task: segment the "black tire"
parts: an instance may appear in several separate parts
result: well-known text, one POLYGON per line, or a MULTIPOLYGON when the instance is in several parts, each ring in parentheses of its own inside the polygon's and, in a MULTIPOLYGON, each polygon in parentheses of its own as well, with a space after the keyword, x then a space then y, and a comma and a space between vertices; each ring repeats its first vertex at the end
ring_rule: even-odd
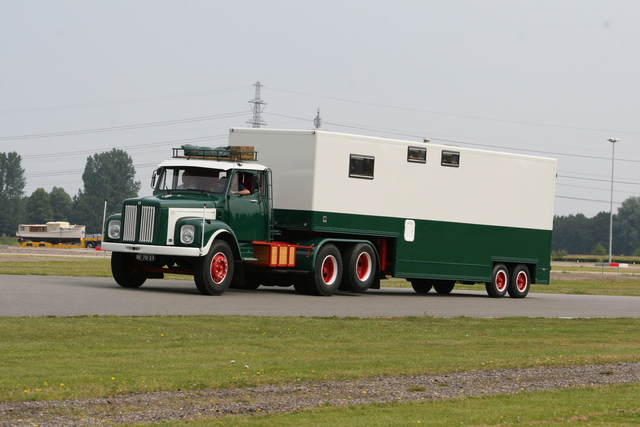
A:
POLYGON ((327 244, 321 247, 316 257, 315 266, 315 271, 307 276, 306 289, 310 294, 322 296, 329 296, 334 294, 338 289, 341 282, 343 267, 341 255, 337 247, 332 244, 327 244))
POLYGON ((131 254, 118 252, 113 252, 111 256, 111 268, 113 276, 118 285, 127 288, 137 288, 144 284, 147 279, 147 272, 142 267, 140 262, 135 260, 135 254, 131 254))
POLYGON ((515 298, 524 298, 528 293, 531 285, 530 280, 530 275, 528 267, 526 265, 520 264, 512 271, 511 276, 511 280, 509 284, 508 291, 510 297, 515 298))
POLYGON ((371 245, 364 243, 359 243, 348 247, 344 254, 343 258, 345 270, 344 270, 341 288, 356 293, 365 293, 371 286, 375 278, 377 263, 375 252, 371 245))
POLYGON ((299 278, 301 279, 293 281, 293 286, 297 293, 301 294, 302 295, 312 295, 312 293, 309 288, 307 283, 311 281, 305 277, 307 276, 304 277, 299 278))
POLYGON ((435 290, 438 294, 444 294, 442 295, 450 294, 454 287, 456 282, 444 280, 440 280, 435 282, 433 286, 435 290))
POLYGON ((225 292, 232 282, 234 271, 234 260, 233 253, 229 244, 221 240, 215 240, 212 245, 207 255, 199 258, 195 263, 194 274, 194 279, 197 289, 204 295, 220 295, 225 292))
POLYGON ((410 282, 415 292, 421 294, 427 294, 431 290, 433 285, 431 280, 425 279, 410 279, 410 282))
POLYGON ((89 249, 93 249, 95 245, 93 242, 87 242, 85 246, 85 247, 89 249))
POLYGON ((493 269, 491 278, 491 282, 486 283, 486 289, 489 296, 493 298, 501 298, 506 294, 509 287, 509 273, 507 267, 503 264, 496 264, 493 269))

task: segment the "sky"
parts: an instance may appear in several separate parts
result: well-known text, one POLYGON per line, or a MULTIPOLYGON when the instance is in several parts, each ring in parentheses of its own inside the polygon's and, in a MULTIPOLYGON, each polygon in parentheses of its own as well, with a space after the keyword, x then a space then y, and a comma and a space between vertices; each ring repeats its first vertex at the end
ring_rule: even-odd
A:
MULTIPOLYGON (((157 164, 171 156, 171 148, 186 144, 213 146, 227 145, 229 127, 249 127, 256 82, 261 82, 262 116, 267 128, 310 129, 319 108, 324 130, 418 141, 428 138, 435 143, 556 158, 558 163, 555 215, 583 214, 589 217, 610 209, 613 165, 613 211, 627 198, 640 194, 640 0, 585 0, 431 0, 215 1, 119 0, 67 1, 0 0, 0 151, 20 153, 27 181, 26 196, 39 188, 63 187, 73 197, 83 188, 82 175, 88 156, 118 148, 131 155, 142 188, 139 195, 151 194, 150 177, 157 164)), ((509 196, 496 187, 494 203, 509 205, 509 196)))

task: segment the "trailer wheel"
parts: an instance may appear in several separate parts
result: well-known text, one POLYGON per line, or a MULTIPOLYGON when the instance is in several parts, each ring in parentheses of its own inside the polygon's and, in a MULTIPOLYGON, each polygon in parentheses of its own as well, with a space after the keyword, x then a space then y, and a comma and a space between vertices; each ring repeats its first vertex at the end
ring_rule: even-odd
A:
POLYGON ((438 294, 450 294, 453 289, 455 285, 455 282, 451 281, 443 280, 439 280, 435 282, 433 286, 435 290, 438 294))
POLYGON ((147 280, 147 272, 141 267, 139 262, 135 260, 135 256, 136 255, 118 252, 113 252, 111 258, 111 268, 113 276, 118 285, 127 288, 138 288, 147 280))
POLYGON ((308 276, 306 286, 308 291, 313 295, 328 296, 332 295, 337 291, 341 281, 342 273, 342 261, 339 250, 332 244, 327 244, 320 249, 317 255, 315 265, 315 271, 308 276))
POLYGON ((520 264, 513 271, 511 275, 511 281, 508 288, 508 292, 510 297, 515 298, 524 298, 528 294, 530 287, 530 276, 529 271, 526 265, 520 264))
POLYGON ((365 243, 359 243, 349 247, 344 254, 344 260, 346 267, 343 277, 343 285, 346 290, 356 293, 364 293, 369 289, 375 278, 376 258, 375 253, 372 247, 365 243))
POLYGON ((229 244, 221 240, 215 240, 206 256, 198 258, 195 264, 194 275, 194 279, 197 288, 203 295, 220 295, 226 291, 232 281, 234 270, 234 263, 233 254, 229 244))
POLYGON ((486 289, 489 296, 495 298, 501 298, 506 294, 509 287, 509 275, 507 267, 503 264, 496 264, 493 269, 492 274, 492 279, 490 283, 486 283, 486 289))
POLYGON ((415 292, 421 294, 427 294, 431 290, 433 285, 431 280, 425 279, 410 279, 410 282, 415 292))
POLYGON ((87 242, 85 246, 86 248, 90 249, 94 248, 94 243, 92 242, 87 242))

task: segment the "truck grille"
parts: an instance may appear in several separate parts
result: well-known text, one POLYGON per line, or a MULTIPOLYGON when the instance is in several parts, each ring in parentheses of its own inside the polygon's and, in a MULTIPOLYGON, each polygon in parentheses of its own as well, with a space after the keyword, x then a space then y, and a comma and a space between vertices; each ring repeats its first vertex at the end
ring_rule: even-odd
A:
POLYGON ((153 241, 153 237, 155 217, 155 207, 149 206, 126 205, 124 215, 123 235, 122 240, 128 242, 135 242, 136 240, 138 211, 138 207, 140 207, 140 221, 138 241, 142 243, 149 243, 153 241))
POLYGON ((155 208, 151 206, 142 206, 141 218, 140 223, 140 230, 139 241, 141 242, 148 243, 153 241, 154 222, 155 216, 155 208))

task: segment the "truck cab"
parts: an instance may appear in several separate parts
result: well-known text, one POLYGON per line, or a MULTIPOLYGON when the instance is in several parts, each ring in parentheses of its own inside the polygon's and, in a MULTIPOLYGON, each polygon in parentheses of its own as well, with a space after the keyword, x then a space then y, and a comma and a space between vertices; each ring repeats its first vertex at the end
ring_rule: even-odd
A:
POLYGON ((233 148, 216 152, 208 148, 201 150, 183 147, 174 151, 173 157, 161 163, 152 175, 153 196, 128 199, 124 203, 121 212, 106 219, 103 249, 112 251, 112 272, 117 283, 125 287, 139 287, 149 278, 160 278, 166 273, 193 274, 198 288, 203 294, 221 294, 234 280, 242 285, 243 275, 232 273, 242 271, 242 262, 253 261, 253 242, 271 240, 271 216, 270 169, 257 163, 257 155, 251 147, 233 148))

